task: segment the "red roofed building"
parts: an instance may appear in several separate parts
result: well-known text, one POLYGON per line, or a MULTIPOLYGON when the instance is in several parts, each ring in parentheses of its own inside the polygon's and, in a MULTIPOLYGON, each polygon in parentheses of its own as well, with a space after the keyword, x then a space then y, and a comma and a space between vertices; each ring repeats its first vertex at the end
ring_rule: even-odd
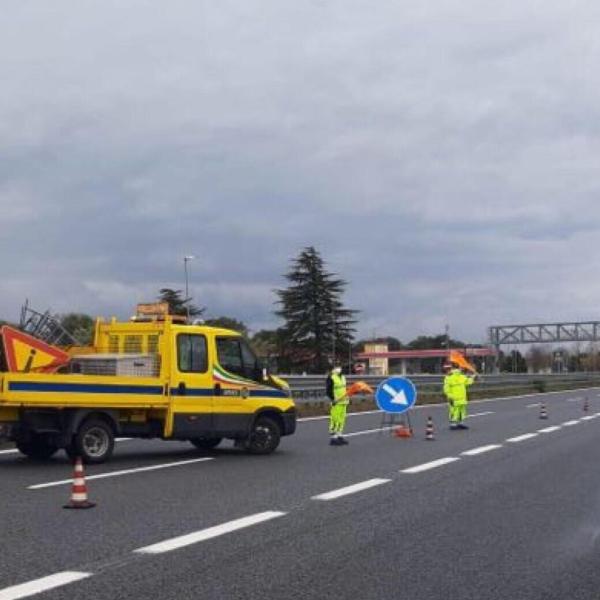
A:
POLYGON ((480 366, 482 372, 492 368, 495 361, 496 351, 492 348, 465 348, 414 350, 404 350, 390 351, 387 344, 379 343, 366 343, 363 351, 355 356, 357 360, 368 361, 368 374, 388 375, 390 371, 389 364, 391 360, 400 361, 400 367, 399 372, 403 374, 423 372, 423 363, 426 359, 431 365, 433 359, 434 368, 433 372, 441 372, 443 363, 447 360, 450 351, 462 352, 468 359, 475 359, 476 366, 480 366))

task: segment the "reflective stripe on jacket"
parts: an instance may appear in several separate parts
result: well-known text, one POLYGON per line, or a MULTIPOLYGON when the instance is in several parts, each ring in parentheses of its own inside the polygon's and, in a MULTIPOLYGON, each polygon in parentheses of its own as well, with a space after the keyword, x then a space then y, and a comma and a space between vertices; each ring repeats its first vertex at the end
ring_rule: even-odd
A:
POLYGON ((448 399, 456 404, 467 404, 467 387, 473 384, 473 378, 466 376, 459 370, 454 370, 444 378, 444 393, 448 399))

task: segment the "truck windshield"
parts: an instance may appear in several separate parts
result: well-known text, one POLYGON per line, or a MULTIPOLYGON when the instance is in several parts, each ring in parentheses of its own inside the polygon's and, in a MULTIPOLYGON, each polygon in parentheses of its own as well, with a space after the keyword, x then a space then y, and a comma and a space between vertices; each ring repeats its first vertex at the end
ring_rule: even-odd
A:
POLYGON ((247 343, 243 338, 235 337, 218 337, 216 341, 219 364, 227 371, 258 382, 262 382, 262 371, 260 363, 247 343))

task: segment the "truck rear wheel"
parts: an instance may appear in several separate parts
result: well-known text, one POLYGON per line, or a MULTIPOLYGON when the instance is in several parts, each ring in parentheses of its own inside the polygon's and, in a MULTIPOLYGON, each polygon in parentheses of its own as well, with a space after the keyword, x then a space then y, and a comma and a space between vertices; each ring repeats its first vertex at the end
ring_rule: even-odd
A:
POLYGON ((222 439, 221 437, 211 438, 204 438, 198 437, 200 438, 195 438, 189 440, 196 448, 201 449, 212 449, 217 447, 221 443, 222 439))
POLYGON ((57 446, 48 442, 43 437, 35 436, 30 441, 24 442, 17 442, 16 445, 17 449, 23 454, 32 459, 39 460, 47 459, 54 455, 58 450, 57 446))
POLYGON ((246 442, 246 449, 252 454, 263 455, 271 453, 278 447, 281 435, 281 429, 278 423, 270 417, 263 416, 259 416, 254 423, 249 437, 246 442))
POLYGON ((113 428, 106 421, 97 418, 93 418, 85 421, 80 427, 73 439, 73 442, 68 450, 68 455, 80 456, 85 463, 90 464, 99 464, 104 462, 112 456, 115 441, 113 428))

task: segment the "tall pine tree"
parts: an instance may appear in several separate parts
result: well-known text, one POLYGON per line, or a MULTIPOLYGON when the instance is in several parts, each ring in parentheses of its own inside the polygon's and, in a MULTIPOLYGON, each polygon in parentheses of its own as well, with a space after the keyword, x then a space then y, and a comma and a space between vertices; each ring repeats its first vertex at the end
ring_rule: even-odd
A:
POLYGON ((286 321, 282 331, 285 342, 286 356, 282 357, 290 366, 313 372, 324 372, 334 359, 347 356, 353 339, 356 311, 343 307, 342 296, 347 282, 326 271, 322 258, 314 247, 306 247, 292 263, 291 268, 285 276, 290 285, 285 289, 276 291, 280 308, 275 313, 286 321))

